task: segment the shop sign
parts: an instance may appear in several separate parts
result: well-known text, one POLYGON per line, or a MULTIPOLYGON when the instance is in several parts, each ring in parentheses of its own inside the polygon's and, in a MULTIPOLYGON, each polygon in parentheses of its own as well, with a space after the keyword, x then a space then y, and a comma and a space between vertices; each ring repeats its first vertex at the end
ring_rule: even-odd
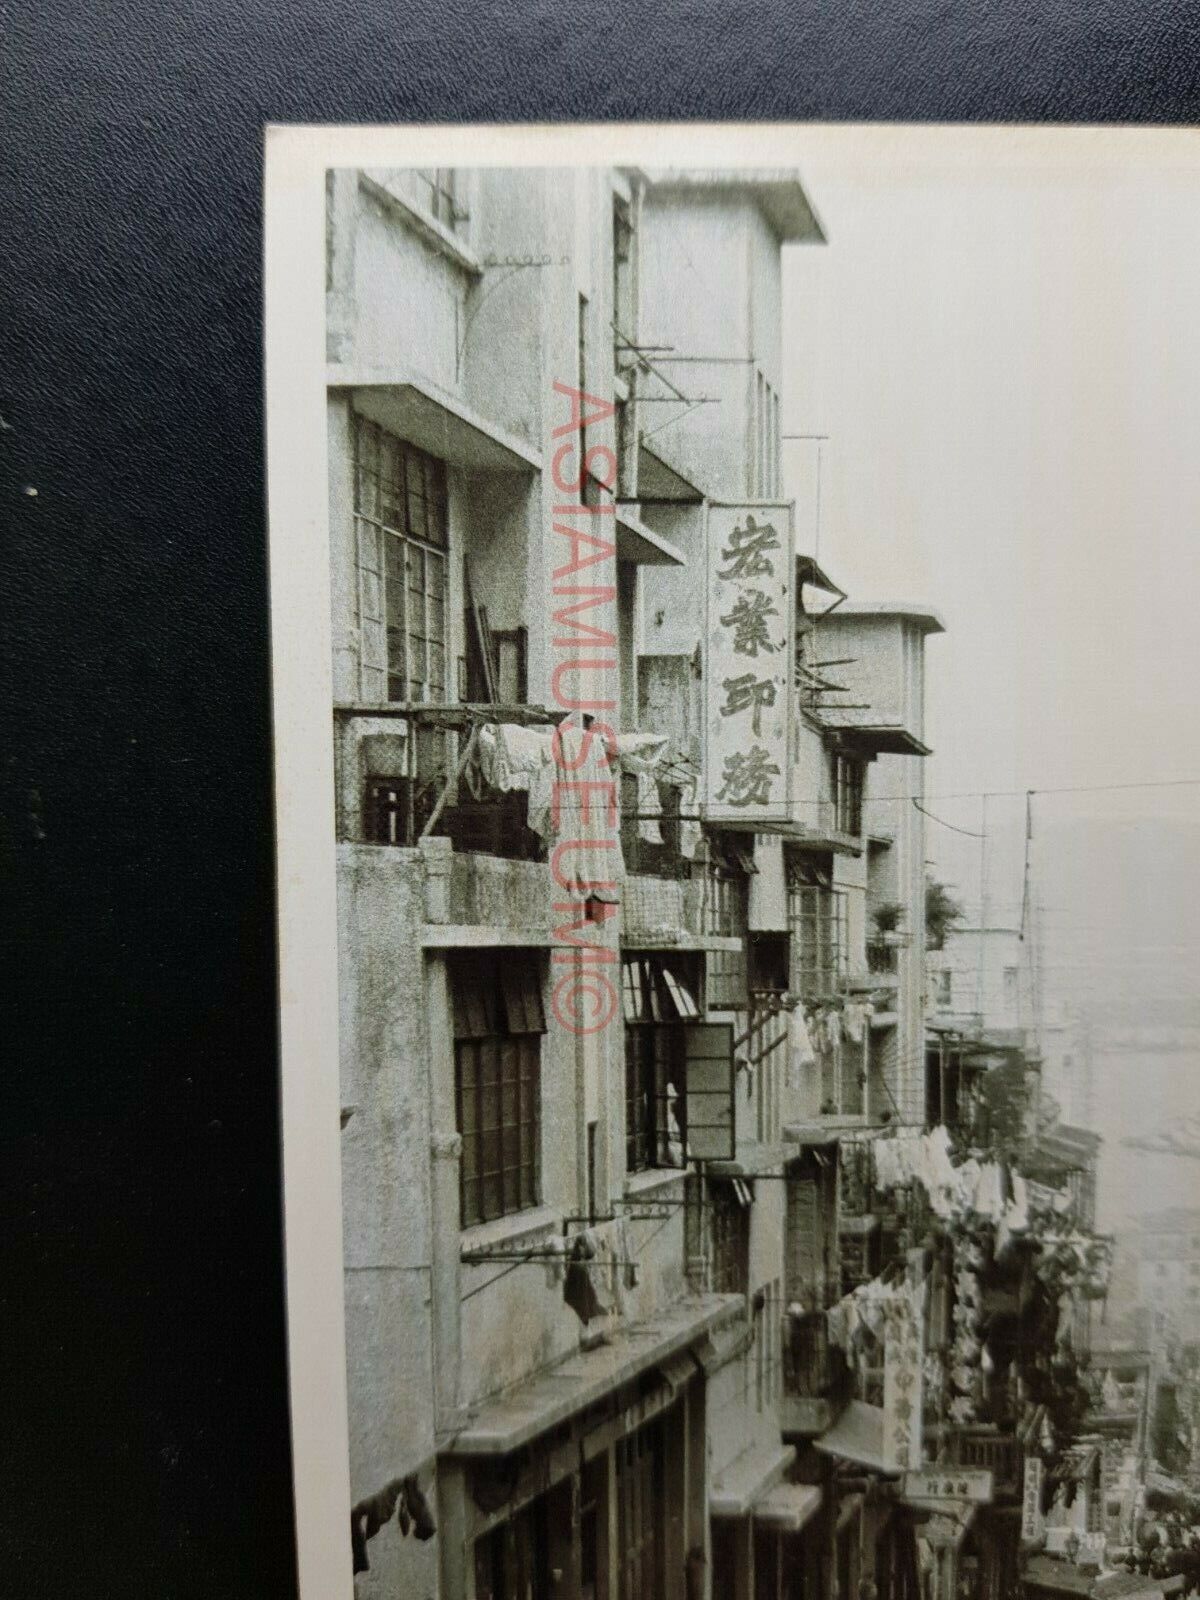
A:
POLYGON ((993 1473, 988 1469, 974 1469, 949 1467, 944 1469, 931 1469, 906 1472, 903 1481, 903 1497, 908 1500, 967 1502, 973 1504, 989 1504, 993 1497, 993 1473))
POLYGON ((794 679, 795 565, 792 503, 756 503, 737 505, 708 504, 706 518, 706 608, 704 668, 704 814, 707 820, 746 824, 790 821, 791 784, 790 737, 794 679))

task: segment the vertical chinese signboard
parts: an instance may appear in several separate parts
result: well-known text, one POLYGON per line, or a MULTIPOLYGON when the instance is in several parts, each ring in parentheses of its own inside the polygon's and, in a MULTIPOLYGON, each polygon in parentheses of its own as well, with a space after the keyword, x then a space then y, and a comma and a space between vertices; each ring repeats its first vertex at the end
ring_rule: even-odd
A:
POLYGON ((1041 1459, 1028 1453, 1024 1460, 1022 1495, 1022 1513, 1021 1540, 1026 1543, 1034 1543, 1041 1539, 1045 1530, 1042 1503, 1044 1467, 1041 1459))
POLYGON ((886 1470, 905 1472, 920 1467, 923 1453, 923 1353, 922 1342, 924 1285, 905 1281, 887 1303, 885 1313, 885 1345, 882 1456, 886 1470))
POLYGON ((760 503, 736 506, 710 503, 707 509, 707 567, 704 681, 704 815, 709 821, 748 824, 789 821, 791 796, 790 727, 793 675, 795 580, 793 505, 760 503))

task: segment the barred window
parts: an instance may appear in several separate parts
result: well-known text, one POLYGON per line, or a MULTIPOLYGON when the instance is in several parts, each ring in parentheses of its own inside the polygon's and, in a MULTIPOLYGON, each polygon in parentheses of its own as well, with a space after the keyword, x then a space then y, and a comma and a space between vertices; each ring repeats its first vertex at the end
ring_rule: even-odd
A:
POLYGON ((712 1288, 716 1293, 747 1294, 749 1290, 751 1196, 747 1185, 729 1180, 715 1180, 709 1186, 712 1238, 712 1288))
POLYGON ((405 442, 363 417, 355 416, 355 510, 362 693, 367 701, 395 700, 443 704, 447 697, 448 624, 448 531, 446 464, 405 442))
POLYGON ((865 764, 862 760, 838 753, 833 756, 833 769, 835 812, 835 825, 839 832, 856 837, 862 836, 863 804, 865 776, 865 764))
POLYGON ((463 1142, 460 1176, 461 1226, 466 1227, 535 1206, 540 1201, 540 1085, 541 1037, 546 1030, 542 1006, 540 961, 530 952, 473 951, 449 958, 455 1051, 456 1120, 463 1142))

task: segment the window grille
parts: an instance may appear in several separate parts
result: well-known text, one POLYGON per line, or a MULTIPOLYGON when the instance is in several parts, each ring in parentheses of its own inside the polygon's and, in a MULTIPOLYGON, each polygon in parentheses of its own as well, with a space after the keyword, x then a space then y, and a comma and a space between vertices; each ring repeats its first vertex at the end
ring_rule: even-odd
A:
POLYGON ((865 784, 865 764, 862 760, 838 753, 833 756, 835 823, 838 832, 855 837, 860 837, 862 833, 864 788, 865 784))

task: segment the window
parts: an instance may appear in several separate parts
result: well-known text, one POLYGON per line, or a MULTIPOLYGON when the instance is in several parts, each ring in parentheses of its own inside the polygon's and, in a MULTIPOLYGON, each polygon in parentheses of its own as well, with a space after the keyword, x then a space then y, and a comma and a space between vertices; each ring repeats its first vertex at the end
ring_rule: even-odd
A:
POLYGON ((615 368, 619 374, 634 364, 637 353, 626 346, 633 342, 635 313, 633 291, 634 229, 632 207, 622 196, 613 195, 613 241, 612 296, 615 348, 615 368))
POLYGON ((458 204, 459 176, 454 169, 418 169, 417 175, 428 196, 428 207, 430 214, 452 232, 458 231, 460 224, 466 221, 466 212, 458 204))
POLYGON ((950 969, 942 969, 935 973, 934 977, 935 987, 935 1004, 941 1008, 949 1008, 952 1003, 952 973, 950 969))
POLYGON ((739 1180, 713 1180, 710 1184, 712 1243, 712 1288, 715 1293, 746 1294, 749 1289, 750 1236, 751 1198, 747 1185, 739 1180))
POLYGON ((535 1206, 540 1200, 540 1079, 541 1036, 544 1032, 540 959, 530 952, 475 951, 449 958, 453 1015, 457 1128, 463 1141, 460 1175, 461 1226, 466 1227, 535 1206))
POLYGON ((629 1172, 657 1166, 683 1166, 685 1161, 686 1121, 686 1042, 680 1022, 699 1018, 698 986, 694 964, 647 955, 627 959, 623 964, 623 1004, 625 1024, 626 1104, 626 1165, 629 1172))
POLYGON ((714 1010, 745 1010, 748 1004, 748 979, 745 947, 748 919, 748 875, 755 871, 752 852, 744 845, 719 838, 710 838, 703 916, 704 929, 706 933, 742 939, 742 949, 709 953, 707 966, 707 1004, 714 1010))
POLYGON ((448 554, 447 480, 445 464, 400 440, 363 417, 355 417, 355 529, 357 549, 361 684, 363 700, 444 703, 447 697, 448 554))
POLYGON ((788 916, 793 968, 791 988, 804 1000, 825 997, 835 994, 846 974, 847 960, 846 913, 846 893, 832 889, 830 872, 803 862, 793 862, 788 871, 788 916))
POLYGON ((1012 1008, 1017 1006, 1019 969, 1015 966, 1006 966, 1003 970, 1003 994, 1005 1007, 1012 1008))
POLYGON ((838 753, 833 756, 833 775, 835 826, 840 833, 860 838, 862 831, 863 803, 865 765, 862 760, 838 753))

